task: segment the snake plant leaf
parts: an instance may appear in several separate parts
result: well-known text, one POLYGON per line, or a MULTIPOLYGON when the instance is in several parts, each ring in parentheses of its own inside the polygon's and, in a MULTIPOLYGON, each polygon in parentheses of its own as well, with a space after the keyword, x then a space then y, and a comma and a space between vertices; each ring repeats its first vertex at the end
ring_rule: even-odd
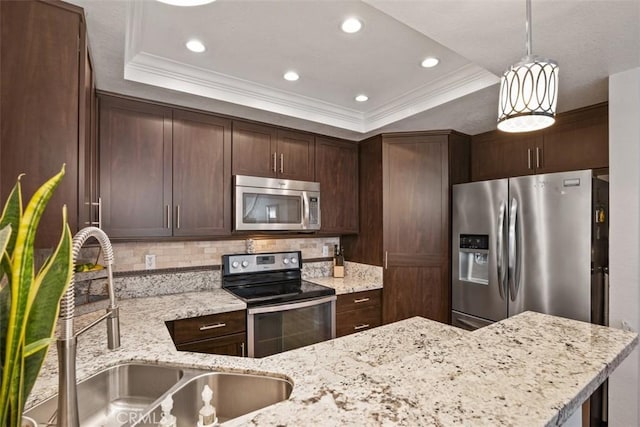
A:
MULTIPOLYGON (((16 417, 20 419, 24 401, 22 381, 23 377, 24 362, 23 358, 26 324, 33 301, 38 292, 37 284, 34 280, 34 264, 33 260, 35 235, 42 214, 55 189, 65 174, 64 165, 61 171, 40 187, 31 198, 19 221, 13 249, 11 253, 11 298, 6 340, 5 357, 2 375, 2 383, 0 387, 0 423, 5 423, 9 416, 12 424, 16 417)), ((4 209, 3 214, 14 215, 15 207, 8 211, 4 209)))
MULTIPOLYGON (((4 350, 8 324, 8 318, 10 307, 10 291, 11 289, 8 283, 3 283, 3 275, 0 273, 0 377, 1 379, 4 362, 4 350)), ((0 256, 4 257, 5 251, 10 238, 11 230, 11 225, 7 225, 0 230, 0 256)))
POLYGON ((53 254, 35 279, 34 286, 39 289, 30 308, 25 334, 25 361, 23 381, 23 395, 28 396, 32 389, 45 358, 48 348, 48 343, 43 347, 39 347, 44 340, 49 340, 54 332, 55 322, 59 313, 59 301, 69 285, 73 272, 73 262, 71 250, 72 240, 71 233, 67 221, 66 206, 63 210, 63 232, 57 247, 53 254))
POLYGON ((2 215, 0 218, 0 229, 4 229, 7 225, 11 225, 13 232, 6 247, 6 251, 9 255, 13 253, 17 237, 17 232, 22 214, 22 205, 21 186, 20 179, 22 175, 18 177, 17 182, 9 195, 3 209, 2 215))

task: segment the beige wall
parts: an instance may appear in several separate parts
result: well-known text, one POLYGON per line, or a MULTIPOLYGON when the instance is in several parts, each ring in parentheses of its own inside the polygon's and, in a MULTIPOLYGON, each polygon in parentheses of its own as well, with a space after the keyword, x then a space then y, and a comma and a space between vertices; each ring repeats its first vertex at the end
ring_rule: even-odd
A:
MULTIPOLYGON (((628 327, 636 331, 640 330, 640 68, 609 76, 609 144, 610 168, 610 326, 622 329, 624 321, 628 327)), ((610 380, 609 409, 609 425, 613 427, 640 426, 640 420, 640 352, 637 348, 614 373, 610 380)))

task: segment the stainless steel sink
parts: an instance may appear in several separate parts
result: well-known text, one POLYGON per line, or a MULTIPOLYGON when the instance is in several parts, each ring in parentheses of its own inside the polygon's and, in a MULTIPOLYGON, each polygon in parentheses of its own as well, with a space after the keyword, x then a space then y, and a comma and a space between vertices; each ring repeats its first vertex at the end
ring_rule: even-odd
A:
MULTIPOLYGON (((201 392, 206 383, 213 391, 213 404, 216 408, 219 422, 223 422, 287 399, 292 392, 292 383, 286 380, 267 376, 212 372, 195 369, 156 365, 134 363, 114 366, 78 383, 77 389, 80 426, 85 427, 156 426, 162 417, 160 403, 170 394, 175 402, 171 413, 177 417, 179 427, 185 426, 192 427, 196 425, 199 411, 202 406, 201 392)), ((57 395, 26 411, 25 415, 35 420, 39 426, 56 425, 57 395)))
MULTIPOLYGON (((177 427, 192 427, 197 424, 199 412, 203 405, 201 394, 204 386, 208 385, 213 391, 213 398, 212 403, 216 410, 219 423, 241 416, 284 400, 288 399, 292 391, 292 384, 287 380, 271 377, 245 374, 217 373, 213 372, 201 375, 192 379, 172 393, 173 403, 172 413, 177 419, 177 427)), ((161 409, 158 405, 148 416, 143 418, 144 423, 136 424, 141 427, 154 426, 161 418, 161 409)))
MULTIPOLYGON (((183 377, 184 371, 179 368, 163 366, 142 364, 124 364, 109 368, 77 384, 79 419, 82 426, 119 426, 137 420, 140 415, 183 377)), ((57 407, 57 395, 26 411, 25 415, 32 418, 40 425, 55 424, 55 418, 57 407)))

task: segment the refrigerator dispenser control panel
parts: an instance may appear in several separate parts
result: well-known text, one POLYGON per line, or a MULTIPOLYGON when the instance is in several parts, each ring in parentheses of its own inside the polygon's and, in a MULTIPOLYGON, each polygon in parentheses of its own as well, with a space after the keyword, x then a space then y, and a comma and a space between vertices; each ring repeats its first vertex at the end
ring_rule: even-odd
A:
POLYGON ((489 250, 489 235, 462 234, 461 234, 460 237, 460 243, 459 247, 462 249, 468 249, 489 250))

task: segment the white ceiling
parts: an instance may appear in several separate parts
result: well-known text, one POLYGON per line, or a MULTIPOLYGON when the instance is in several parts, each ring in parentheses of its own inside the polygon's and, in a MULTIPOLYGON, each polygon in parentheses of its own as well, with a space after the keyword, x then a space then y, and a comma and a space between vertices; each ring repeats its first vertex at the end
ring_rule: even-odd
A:
MULTIPOLYGON (((499 74, 518 60, 524 55, 524 0, 275 0, 219 0, 208 5, 189 8, 171 6, 151 0, 71 0, 86 10, 90 43, 99 89, 356 140, 381 132, 452 128, 472 135, 495 128, 499 74), (361 32, 351 35, 340 32, 339 25, 346 16, 357 16, 365 23, 361 32), (208 49, 200 55, 185 50, 184 43, 192 37, 202 40, 208 49), (437 56, 442 63, 433 69, 420 68, 420 61, 427 56, 437 56), (281 76, 291 68, 302 76, 297 82, 286 82, 281 76), (365 92, 370 100, 364 103, 355 102, 354 96, 365 92)), ((607 75, 640 66, 640 0, 533 0, 533 54, 555 59, 560 65, 559 111, 565 111, 607 100, 607 75)))

